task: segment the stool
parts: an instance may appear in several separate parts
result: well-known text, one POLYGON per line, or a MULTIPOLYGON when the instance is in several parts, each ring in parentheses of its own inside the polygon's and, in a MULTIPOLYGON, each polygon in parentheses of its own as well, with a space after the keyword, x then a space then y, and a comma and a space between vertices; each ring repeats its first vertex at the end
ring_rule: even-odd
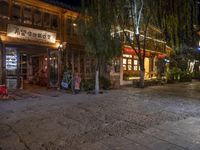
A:
POLYGON ((4 85, 0 85, 0 98, 5 99, 9 98, 8 97, 8 91, 6 86, 4 85))

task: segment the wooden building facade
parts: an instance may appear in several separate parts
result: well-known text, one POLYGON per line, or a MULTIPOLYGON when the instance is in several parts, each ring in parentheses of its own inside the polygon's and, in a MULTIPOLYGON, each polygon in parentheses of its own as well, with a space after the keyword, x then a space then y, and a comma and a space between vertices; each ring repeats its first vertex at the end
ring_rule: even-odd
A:
POLYGON ((65 71, 64 69, 69 69, 72 73, 76 72, 80 73, 83 78, 90 78, 92 75, 92 66, 94 60, 89 57, 85 52, 83 43, 81 43, 78 33, 78 28, 76 22, 78 15, 76 12, 64 7, 57 6, 41 0, 0 0, 0 59, 0 84, 6 84, 9 89, 23 88, 23 84, 28 83, 37 84, 42 86, 55 87, 60 87, 61 76, 62 78, 61 72, 65 71), (65 48, 62 48, 64 44, 65 48))
MULTIPOLYGON (((123 31, 122 30, 117 32, 118 36, 122 39, 120 40, 123 41, 122 45, 122 54, 120 58, 114 60, 112 66, 111 73, 110 73, 113 84, 117 87, 121 85, 132 84, 134 79, 135 80, 139 80, 140 76, 140 68, 138 56, 136 55, 137 48, 136 46, 134 51, 130 45, 129 47, 129 41, 127 40, 132 40, 133 43, 137 41, 134 40, 134 32, 128 29, 127 29, 123 31), (126 32, 126 36, 125 34, 124 32, 126 32)), ((145 57, 144 61, 145 73, 145 80, 153 79, 158 77, 160 73, 160 68, 157 67, 157 62, 161 60, 168 61, 167 57, 169 57, 172 50, 169 46, 168 48, 166 41, 163 40, 163 36, 162 32, 158 29, 150 25, 149 26, 147 32, 146 38, 145 57)), ((166 62, 165 64, 162 68, 162 73, 163 75, 166 71, 167 67, 166 68, 167 64, 166 62)), ((140 37, 141 43, 141 47, 142 49, 143 47, 143 39, 144 37, 141 33, 140 37)), ((141 53, 142 55, 144 51, 141 49, 141 53)))

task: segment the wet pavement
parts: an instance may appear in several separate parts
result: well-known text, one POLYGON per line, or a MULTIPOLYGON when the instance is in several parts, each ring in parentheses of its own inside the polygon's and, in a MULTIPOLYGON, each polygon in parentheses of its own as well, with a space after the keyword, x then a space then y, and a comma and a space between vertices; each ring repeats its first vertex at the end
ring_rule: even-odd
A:
POLYGON ((97 95, 82 93, 76 95, 68 94, 70 92, 49 90, 39 90, 35 89, 31 91, 15 91, 12 95, 11 100, 4 101, 0 101, 0 150, 90 150, 200 150, 200 82, 193 82, 191 83, 183 83, 160 86, 150 87, 143 89, 125 87, 121 89, 106 91, 102 94, 97 95))

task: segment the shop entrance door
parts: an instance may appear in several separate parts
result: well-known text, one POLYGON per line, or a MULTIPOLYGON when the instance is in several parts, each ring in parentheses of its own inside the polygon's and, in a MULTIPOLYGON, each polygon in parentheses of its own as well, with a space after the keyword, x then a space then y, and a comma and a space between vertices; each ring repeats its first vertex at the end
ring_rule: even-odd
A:
POLYGON ((48 86, 50 88, 60 88, 60 80, 61 70, 60 72, 61 68, 60 70, 61 66, 61 58, 60 51, 56 50, 48 49, 48 83, 49 81, 48 86))
POLYGON ((144 64, 145 63, 144 65, 145 69, 145 77, 148 78, 149 78, 150 66, 150 62, 149 58, 145 58, 144 64))

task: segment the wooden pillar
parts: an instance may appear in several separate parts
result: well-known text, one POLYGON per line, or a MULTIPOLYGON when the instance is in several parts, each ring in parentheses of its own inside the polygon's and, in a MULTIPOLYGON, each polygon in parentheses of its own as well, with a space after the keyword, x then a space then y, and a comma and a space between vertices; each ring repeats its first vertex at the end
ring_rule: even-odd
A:
POLYGON ((81 66, 80 61, 80 49, 78 52, 78 57, 77 62, 78 60, 77 64, 78 62, 78 73, 80 73, 80 64, 81 66))
POLYGON ((3 84, 3 44, 0 38, 0 84, 3 84))
POLYGON ((67 55, 65 57, 66 61, 65 59, 66 64, 65 65, 67 66, 67 70, 69 66, 68 61, 69 61, 68 54, 69 50, 68 52, 68 48, 69 48, 66 44, 65 53, 66 51, 65 55, 67 55))
POLYGON ((47 88, 50 88, 50 51, 47 47, 47 88))
POLYGON ((18 89, 21 88, 21 82, 23 82, 20 77, 20 68, 21 70, 20 65, 20 56, 19 49, 16 49, 17 57, 17 87, 18 89))
POLYGON ((5 84, 6 86, 6 66, 5 62, 6 60, 6 55, 5 46, 2 42, 2 84, 5 84))
POLYGON ((72 70, 72 74, 74 74, 75 67, 74 62, 74 51, 72 50, 71 54, 71 58, 72 70))
POLYGON ((60 89, 61 79, 62 73, 61 75, 62 70, 61 72, 61 64, 62 66, 61 62, 62 64, 61 59, 61 50, 59 50, 58 53, 58 83, 57 87, 58 85, 57 89, 59 90, 60 89))
POLYGON ((86 78, 86 54, 83 55, 84 59, 83 57, 84 63, 83 61, 84 65, 84 78, 86 78))
POLYGON ((10 0, 8 1, 9 5, 9 10, 8 15, 11 20, 12 15, 11 17, 12 5, 12 1, 10 0))
POLYGON ((72 93, 74 93, 74 51, 72 49, 71 53, 71 57, 72 71, 72 83, 71 90, 72 88, 72 93))

